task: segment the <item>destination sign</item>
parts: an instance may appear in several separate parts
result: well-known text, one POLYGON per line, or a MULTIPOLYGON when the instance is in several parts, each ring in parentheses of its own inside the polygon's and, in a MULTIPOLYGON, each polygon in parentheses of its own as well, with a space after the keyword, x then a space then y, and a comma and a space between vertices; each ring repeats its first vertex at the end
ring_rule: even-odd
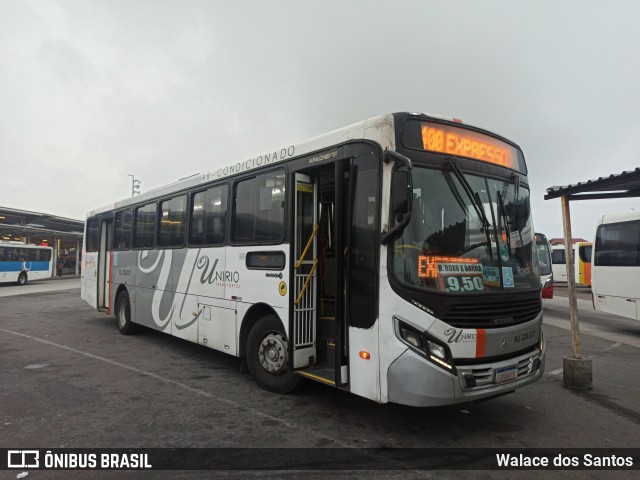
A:
POLYGON ((477 160, 490 163, 517 170, 519 163, 516 148, 495 138, 472 131, 447 125, 421 122, 422 145, 424 150, 471 158, 477 160))

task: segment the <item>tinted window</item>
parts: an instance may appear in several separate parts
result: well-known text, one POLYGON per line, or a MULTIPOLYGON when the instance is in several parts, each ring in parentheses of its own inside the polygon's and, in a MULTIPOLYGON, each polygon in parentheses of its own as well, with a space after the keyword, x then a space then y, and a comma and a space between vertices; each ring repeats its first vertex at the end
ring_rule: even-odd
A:
POLYGON ((47 249, 36 249, 38 250, 33 250, 32 255, 32 261, 36 261, 49 262, 50 260, 51 255, 51 251, 47 249))
POLYGON ((565 255, 565 250, 552 250, 551 255, 553 264, 566 264, 565 255))
POLYGON ((86 236, 85 240, 86 250, 88 252, 94 252, 98 251, 99 243, 99 236, 100 226, 98 218, 95 217, 87 220, 86 236))
POLYGON ((351 227, 348 250, 350 254, 349 262, 351 267, 350 284, 350 319, 351 325, 361 328, 370 328, 375 322, 377 316, 376 301, 371 301, 377 296, 377 277, 376 260, 379 248, 377 211, 378 207, 377 195, 378 187, 378 163, 371 157, 364 157, 353 160, 352 177, 355 181, 351 227))
POLYGON ((191 212, 189 239, 190 244, 196 245, 211 244, 224 245, 227 213, 227 185, 221 185, 193 194, 191 212))
POLYGON ((158 246, 163 247, 180 246, 184 245, 185 234, 186 230, 186 196, 182 195, 171 199, 160 202, 160 219, 158 237, 158 246))
POLYGON ((117 250, 126 250, 131 248, 131 237, 133 218, 132 210, 124 210, 116 213, 115 218, 114 247, 117 250))
POLYGON ((134 248, 153 248, 154 244, 154 239, 156 219, 156 203, 151 203, 136 209, 135 218, 134 241, 134 248))
POLYGON ((578 250, 580 259, 583 262, 589 263, 591 262, 592 254, 592 246, 590 245, 583 245, 585 246, 580 246, 578 250))
POLYGON ((595 257, 594 261, 596 266, 640 266, 640 222, 638 221, 601 225, 597 228, 595 247, 595 257))
POLYGON ((233 241, 243 243, 254 243, 277 242, 283 238, 284 228, 285 172, 280 171, 263 174, 238 182, 235 186, 233 229, 233 241))

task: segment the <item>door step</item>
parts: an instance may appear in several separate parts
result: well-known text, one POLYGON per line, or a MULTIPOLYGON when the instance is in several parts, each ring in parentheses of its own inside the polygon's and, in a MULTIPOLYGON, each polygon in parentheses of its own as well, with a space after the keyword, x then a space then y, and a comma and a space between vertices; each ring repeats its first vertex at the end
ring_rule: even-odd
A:
POLYGON ((303 371, 296 371, 297 374, 310 379, 333 386, 335 386, 334 374, 334 370, 330 369, 307 369, 303 371))

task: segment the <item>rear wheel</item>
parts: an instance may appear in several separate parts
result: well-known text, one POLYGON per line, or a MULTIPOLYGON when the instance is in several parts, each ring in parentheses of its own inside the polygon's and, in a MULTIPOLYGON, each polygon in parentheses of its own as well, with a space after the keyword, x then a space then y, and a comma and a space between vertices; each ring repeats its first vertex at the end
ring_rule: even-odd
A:
POLYGON ((18 278, 17 283, 19 285, 25 285, 27 282, 27 275, 25 272, 21 272, 18 278))
POLYGON ((118 296, 116 303, 116 308, 115 313, 117 326, 120 333, 124 335, 132 334, 136 332, 137 326, 131 322, 131 311, 129 295, 125 289, 118 296))
POLYGON ((299 385, 301 378, 296 374, 289 372, 288 357, 288 342, 284 334, 281 322, 274 314, 261 318, 252 328, 247 339, 247 367, 256 381, 263 389, 278 393, 290 393, 299 385))

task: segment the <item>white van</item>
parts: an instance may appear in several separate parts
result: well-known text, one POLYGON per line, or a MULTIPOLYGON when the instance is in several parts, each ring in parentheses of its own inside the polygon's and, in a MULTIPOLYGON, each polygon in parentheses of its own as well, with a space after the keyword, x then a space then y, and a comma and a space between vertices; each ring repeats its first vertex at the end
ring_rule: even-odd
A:
POLYGON ((628 213, 603 215, 597 223, 593 253, 592 288, 595 309, 633 319, 640 319, 640 253, 640 212, 633 211, 628 213))

